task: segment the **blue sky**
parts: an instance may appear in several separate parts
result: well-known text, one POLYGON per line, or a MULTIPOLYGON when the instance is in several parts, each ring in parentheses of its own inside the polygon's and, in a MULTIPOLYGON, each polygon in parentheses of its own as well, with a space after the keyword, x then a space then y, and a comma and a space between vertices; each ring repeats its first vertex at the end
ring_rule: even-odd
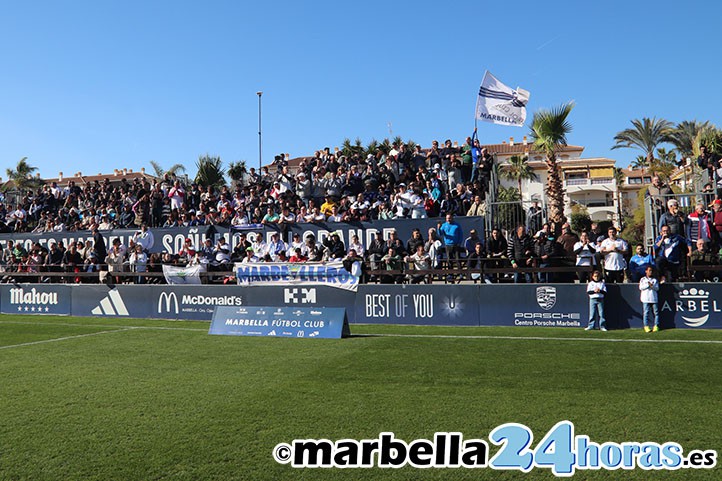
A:
MULTIPOLYGON (((4 170, 26 156, 45 178, 81 171, 85 174, 110 173, 115 168, 148 168, 151 159, 165 166, 183 162, 192 174, 199 154, 220 155, 225 163, 243 159, 258 164, 258 90, 262 90, 264 163, 283 151, 301 157, 325 146, 336 147, 346 137, 368 140, 389 137, 389 131, 428 146, 433 138, 462 140, 473 131, 476 93, 486 68, 510 86, 530 90, 529 112, 575 100, 569 143, 587 146, 584 155, 611 157, 624 167, 639 153, 626 149, 610 151, 615 133, 629 126, 631 118, 661 117, 675 122, 696 119, 722 125, 722 68, 719 61, 721 3, 694 1, 525 2, 296 2, 138 2, 2 2, 0 18, 0 156, 4 170)), ((496 143, 528 134, 528 129, 478 123, 482 143, 496 143)))

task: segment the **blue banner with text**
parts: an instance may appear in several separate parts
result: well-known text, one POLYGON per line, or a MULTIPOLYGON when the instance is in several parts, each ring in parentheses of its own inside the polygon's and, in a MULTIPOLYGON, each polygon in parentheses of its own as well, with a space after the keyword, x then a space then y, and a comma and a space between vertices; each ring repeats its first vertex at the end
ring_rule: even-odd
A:
POLYGON ((337 339, 349 335, 349 329, 345 309, 341 308, 311 308, 289 307, 257 306, 231 307, 227 306, 218 306, 215 310, 208 334, 220 335, 284 337, 307 338, 333 338, 337 339))

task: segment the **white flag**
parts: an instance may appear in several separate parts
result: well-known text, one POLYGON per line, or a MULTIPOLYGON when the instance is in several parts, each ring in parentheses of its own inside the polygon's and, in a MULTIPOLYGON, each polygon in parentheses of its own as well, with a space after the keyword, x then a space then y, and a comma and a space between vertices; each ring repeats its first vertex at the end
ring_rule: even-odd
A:
POLYGON ((529 92, 520 88, 514 90, 499 81, 490 72, 486 71, 481 85, 477 101, 476 110, 476 119, 503 125, 523 127, 526 117, 526 106, 529 100, 530 94, 529 92))
POLYGON ((180 267, 165 265, 163 265, 163 271, 167 284, 201 284, 201 280, 200 273, 205 270, 199 265, 187 267, 180 267))

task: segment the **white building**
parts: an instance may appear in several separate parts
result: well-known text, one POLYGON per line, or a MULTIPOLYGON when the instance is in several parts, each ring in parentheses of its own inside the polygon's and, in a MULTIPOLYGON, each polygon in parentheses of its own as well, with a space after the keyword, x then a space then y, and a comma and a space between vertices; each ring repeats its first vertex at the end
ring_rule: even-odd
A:
MULTIPOLYGON (((557 155, 557 160, 562 172, 562 179, 566 193, 565 200, 565 215, 570 216, 572 204, 578 204, 586 207, 591 219, 596 221, 611 220, 618 222, 619 192, 614 176, 615 160, 606 158, 581 158, 584 147, 569 145, 560 149, 557 155)), ((512 156, 528 156, 528 162, 538 177, 536 181, 522 181, 521 190, 522 201, 526 204, 535 200, 545 203, 545 189, 547 177, 547 167, 544 154, 532 150, 525 136, 520 144, 511 137, 508 143, 485 145, 490 153, 495 153, 502 169, 512 156)), ((501 180, 501 185, 505 187, 518 187, 515 181, 501 180)))

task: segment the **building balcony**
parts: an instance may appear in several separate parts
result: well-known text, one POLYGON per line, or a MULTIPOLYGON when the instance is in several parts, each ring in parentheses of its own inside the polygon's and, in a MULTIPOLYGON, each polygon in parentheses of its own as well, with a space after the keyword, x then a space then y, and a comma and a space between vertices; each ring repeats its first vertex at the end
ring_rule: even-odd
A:
POLYGON ((570 186, 580 186, 601 185, 605 185, 614 184, 614 178, 585 178, 583 179, 568 179, 564 180, 565 187, 570 186))

